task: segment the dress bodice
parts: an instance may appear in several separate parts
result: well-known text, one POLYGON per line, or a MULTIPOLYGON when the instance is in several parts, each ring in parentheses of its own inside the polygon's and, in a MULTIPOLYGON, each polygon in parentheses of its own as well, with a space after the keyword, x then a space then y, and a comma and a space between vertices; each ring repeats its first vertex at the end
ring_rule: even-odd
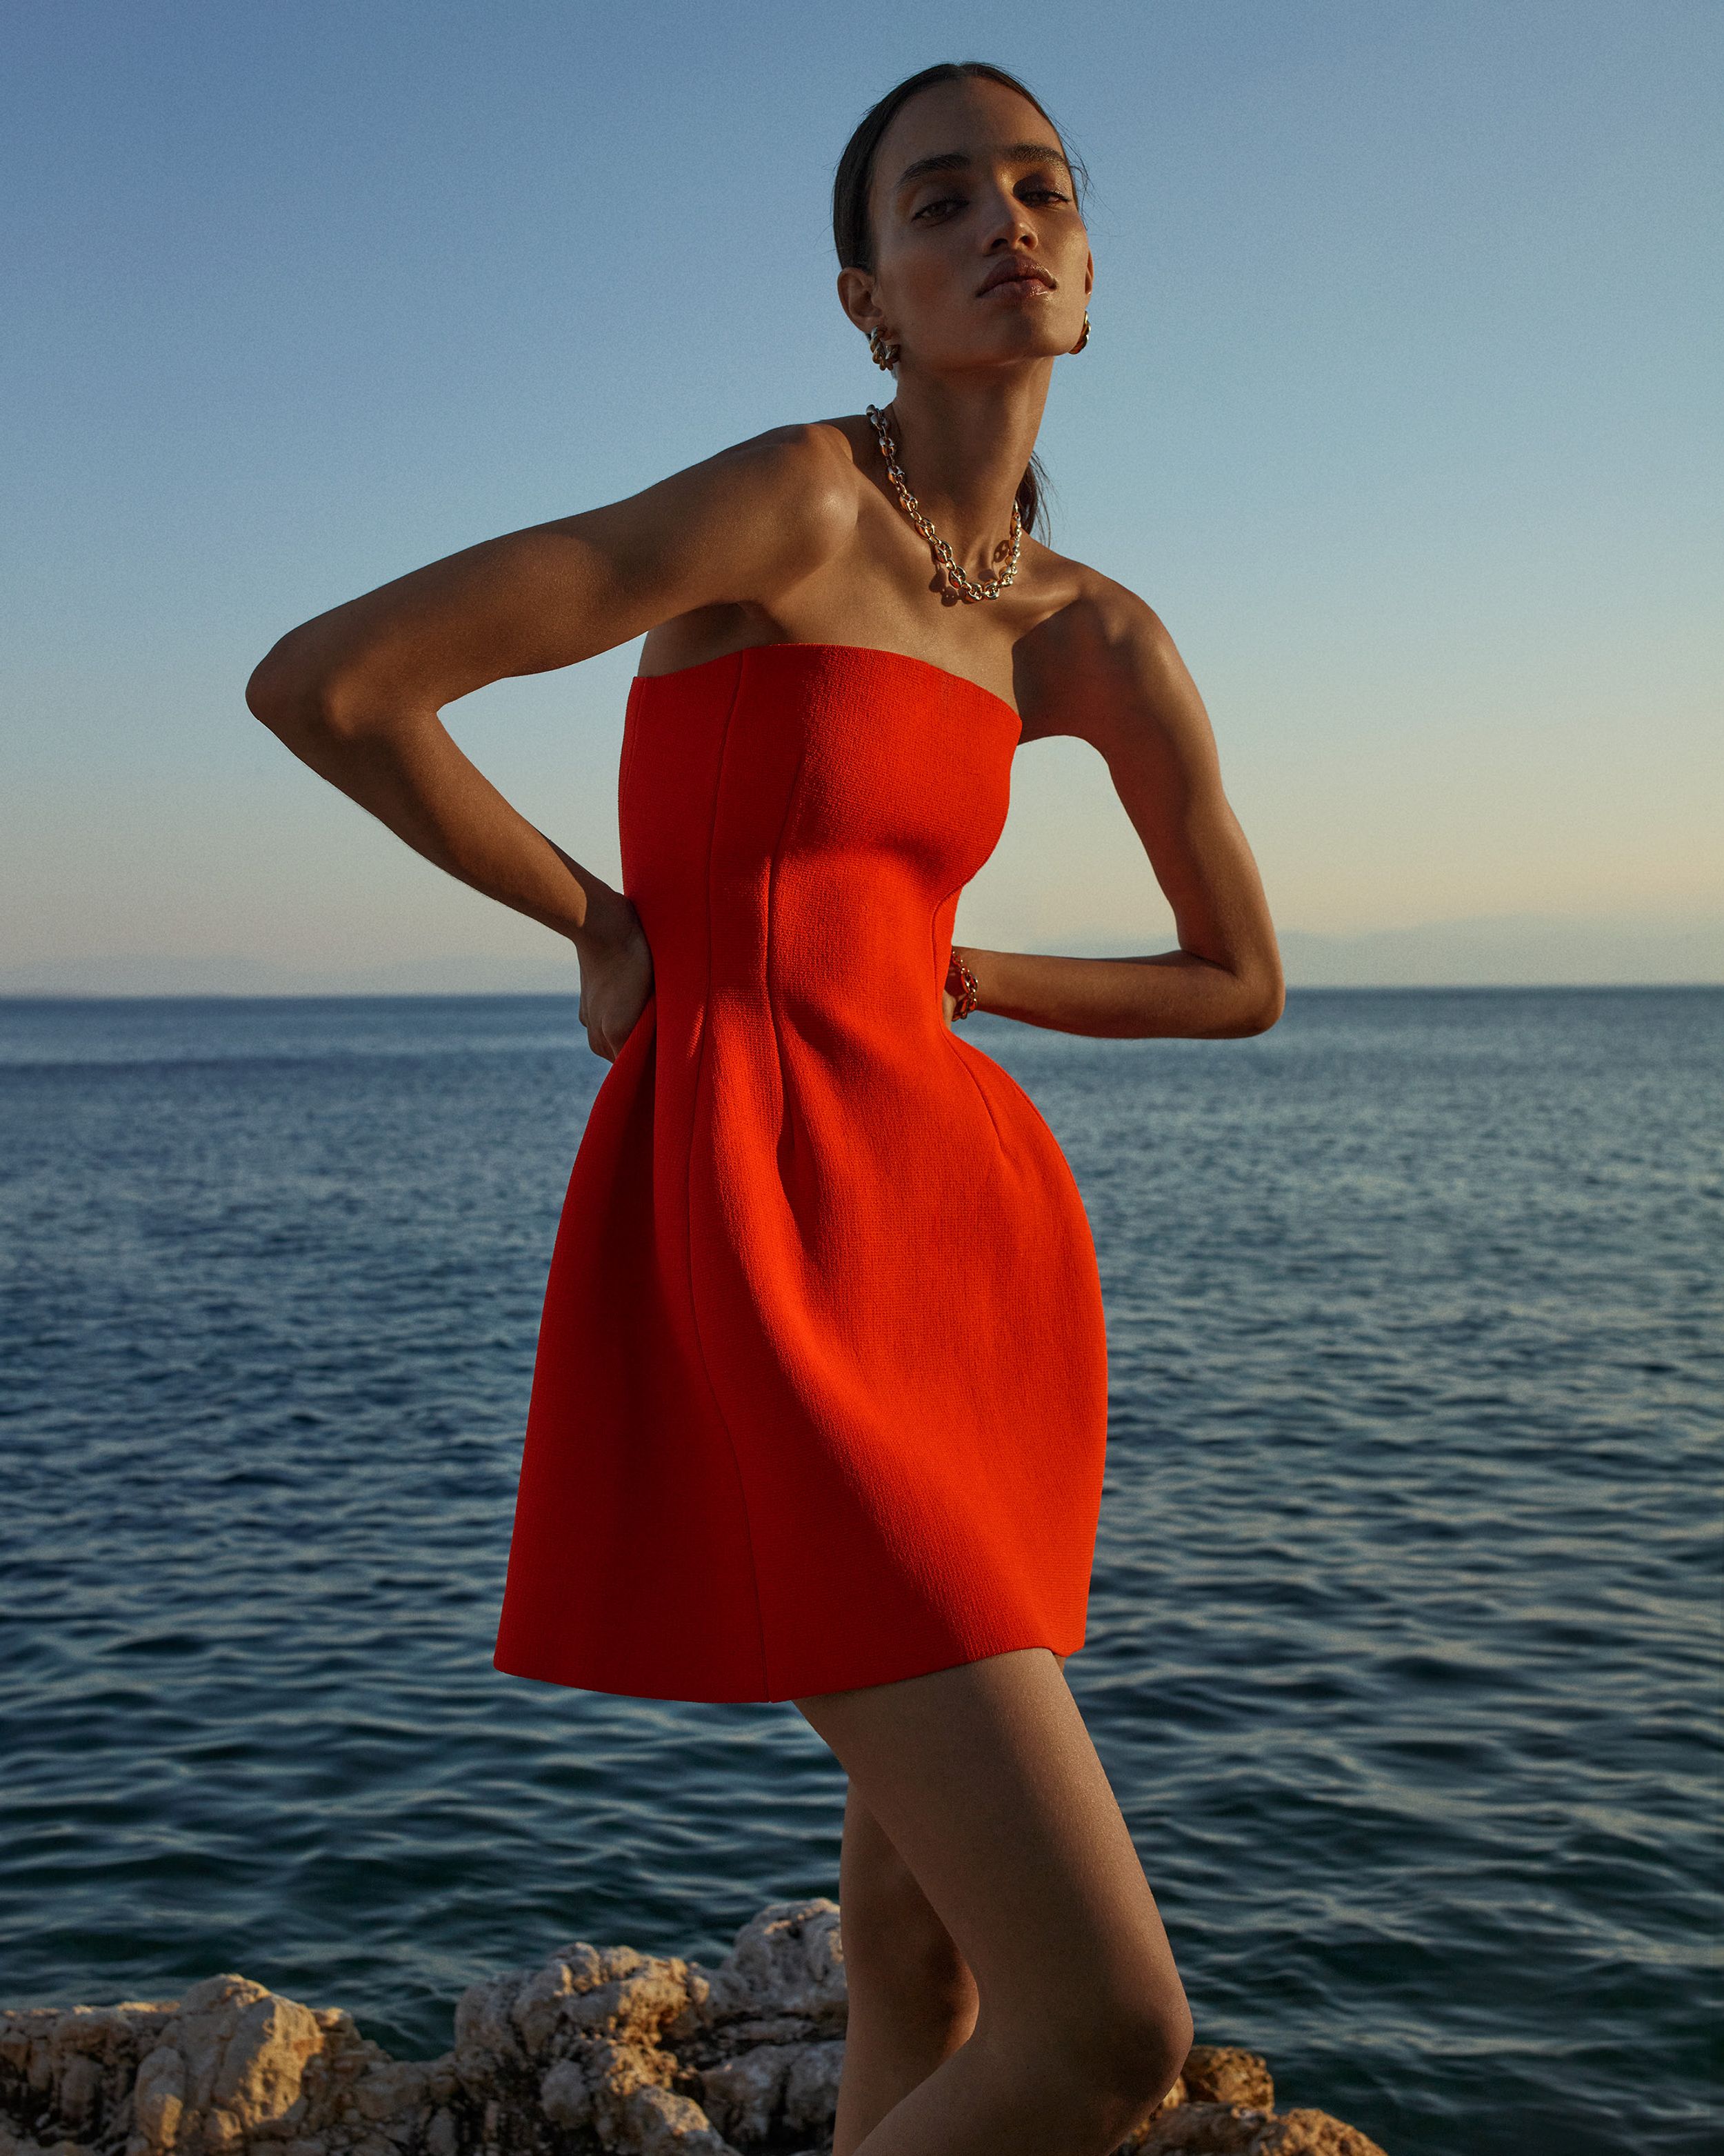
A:
POLYGON ((779 1022, 802 1030, 862 1009, 874 1027, 945 1025, 942 998, 958 896, 996 846, 1008 809, 1010 770, 1022 724, 1013 706, 974 682, 906 654, 852 645, 781 644, 753 647, 671 674, 636 677, 630 690, 619 778, 619 819, 624 891, 637 908, 654 957, 659 1019, 708 999, 766 994, 779 1022))

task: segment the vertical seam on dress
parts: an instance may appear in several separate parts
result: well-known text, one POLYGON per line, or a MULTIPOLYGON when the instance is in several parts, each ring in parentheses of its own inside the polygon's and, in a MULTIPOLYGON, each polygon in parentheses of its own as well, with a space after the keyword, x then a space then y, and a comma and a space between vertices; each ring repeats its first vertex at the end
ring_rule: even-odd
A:
MULTIPOLYGON (((757 1620, 762 1697, 771 1699, 772 1687, 757 1558, 746 1483, 735 1439, 713 1378, 701 1333, 695 1291, 692 1224, 693 1147, 696 1132, 691 1128, 685 1214, 690 1301, 695 1341, 713 1402, 731 1453, 744 1522, 757 1620)), ((708 957, 706 993, 692 1103, 692 1122, 698 1127, 701 1080, 705 1076, 711 1019, 713 966, 713 862, 719 808, 731 730, 740 698, 747 652, 739 653, 736 675, 720 744, 708 839, 706 917, 708 957)))
POLYGON ((626 794, 629 771, 639 742, 638 698, 632 683, 625 701, 623 737, 620 753, 617 790, 618 810, 620 814, 626 794))
MULTIPOLYGON (((622 850, 621 834, 626 824, 629 775, 640 737, 639 703, 634 684, 631 682, 625 704, 623 737, 620 752, 616 793, 619 839, 619 860, 622 850)), ((625 896, 628 893, 627 862, 623 863, 621 882, 625 896)))
POLYGON ((796 765, 788 789, 784 809, 769 859, 763 935, 762 968, 768 1022, 772 1032, 781 1081, 781 1111, 788 1116, 790 1094, 782 1033, 773 996, 772 971, 773 904, 779 859, 792 809, 797 800, 807 759, 808 730, 805 721, 796 765))
MULTIPOLYGON (((982 1101, 993 1130, 997 1145, 1002 1152, 1005 1151, 1004 1142, 993 1106, 969 1063, 964 1048, 953 1037, 951 1026, 946 1020, 942 1007, 940 1017, 941 1033, 949 1049, 955 1055, 982 1101)), ((966 886, 961 884, 947 892, 936 902, 930 916, 931 956, 936 952, 935 925, 938 913, 946 902, 966 886)), ((940 990, 943 1003, 943 983, 940 990)))

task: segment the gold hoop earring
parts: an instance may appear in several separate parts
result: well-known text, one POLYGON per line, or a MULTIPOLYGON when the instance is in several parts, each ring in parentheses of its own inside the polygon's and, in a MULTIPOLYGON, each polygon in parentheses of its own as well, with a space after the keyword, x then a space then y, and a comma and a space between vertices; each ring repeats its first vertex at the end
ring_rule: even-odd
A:
POLYGON ((875 364, 885 371, 891 371, 898 357, 899 347, 889 344, 881 331, 877 328, 869 333, 870 351, 875 364))
POLYGON ((1071 350, 1073 355, 1083 351, 1090 340, 1091 331, 1090 317, 1086 308, 1084 316, 1082 330, 1079 339, 1071 350))

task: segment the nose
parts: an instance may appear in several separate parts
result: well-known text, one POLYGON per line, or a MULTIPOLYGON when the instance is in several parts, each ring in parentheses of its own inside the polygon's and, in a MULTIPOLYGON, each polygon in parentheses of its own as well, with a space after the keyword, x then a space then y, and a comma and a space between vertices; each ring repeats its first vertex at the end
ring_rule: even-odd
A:
POLYGON ((997 186, 995 215, 985 228, 984 250, 989 252, 1034 248, 1037 242, 1037 231, 1023 204, 1008 187, 997 186))

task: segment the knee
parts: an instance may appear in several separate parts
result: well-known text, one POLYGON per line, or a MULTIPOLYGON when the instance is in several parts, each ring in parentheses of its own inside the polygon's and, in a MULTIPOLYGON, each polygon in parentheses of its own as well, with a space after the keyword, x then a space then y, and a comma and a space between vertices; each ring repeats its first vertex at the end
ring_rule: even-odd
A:
POLYGON ((1189 2054, 1194 2034, 1193 2017, 1182 1990, 1171 1998, 1111 2001, 1092 2010, 1071 2040, 1072 2052, 1086 2082, 1110 2117, 1123 2119, 1122 2133, 1139 2123, 1172 2087, 1189 2054))
POLYGON ((1115 2151, 1146 2123, 1177 2079, 1190 2049, 1193 2023, 1182 1994, 1171 2005, 1139 2005, 1116 2000, 1085 2003, 1067 2001, 1034 2016, 984 2017, 979 2036, 1005 2082, 1021 2089, 1025 2110, 1060 2121, 1069 2133, 1080 2134, 1098 2150, 1115 2151))
POLYGON ((1117 2127, 1121 2138, 1152 2110, 1175 2082, 1192 2046, 1193 2020, 1182 1989, 1176 1988, 1170 1998, 1157 1987, 1137 1994, 1103 1993, 1065 1997, 1042 2010, 1029 2025, 1019 2016, 1008 2041, 1018 2057, 1036 2061, 1038 2074, 1060 2085, 1075 2114, 1090 2118, 1098 2131, 1117 2127))

